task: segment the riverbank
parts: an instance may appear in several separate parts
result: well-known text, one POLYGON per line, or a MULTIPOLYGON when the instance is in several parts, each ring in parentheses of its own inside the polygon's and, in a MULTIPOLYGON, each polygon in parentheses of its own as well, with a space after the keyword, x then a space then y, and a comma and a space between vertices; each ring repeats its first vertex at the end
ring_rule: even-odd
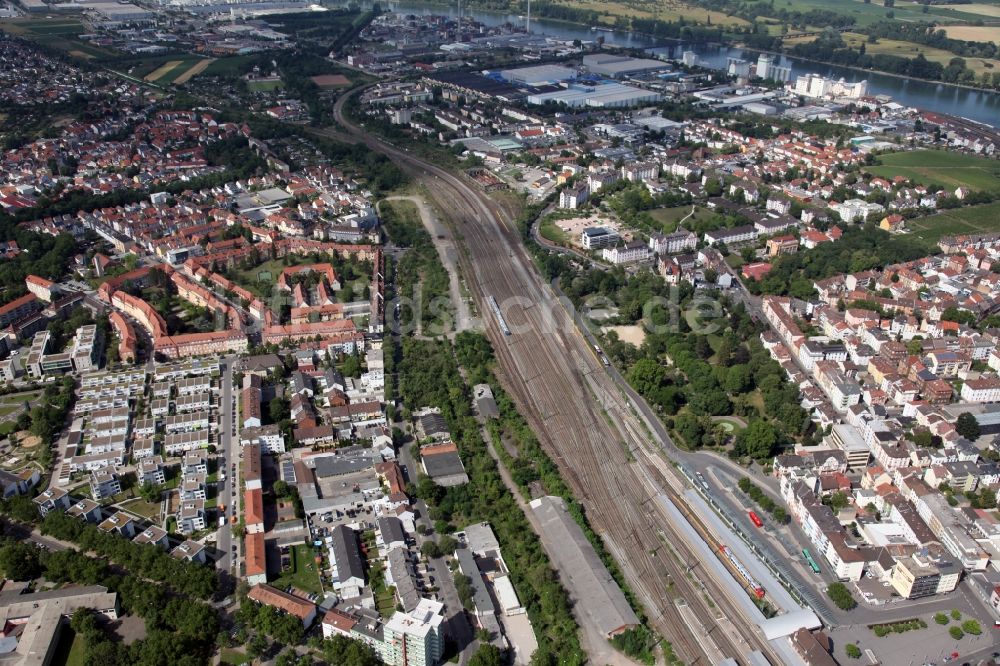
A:
MULTIPOLYGON (((775 65, 792 67, 792 77, 813 73, 829 78, 868 79, 869 96, 884 95, 905 106, 933 111, 993 127, 1000 123, 1000 94, 992 90, 968 85, 908 77, 897 74, 801 57, 781 51, 769 51, 745 46, 739 42, 740 34, 728 33, 726 41, 716 47, 717 40, 692 41, 688 39, 665 37, 629 30, 591 31, 590 26, 579 22, 532 15, 533 32, 542 33, 558 39, 592 41, 601 35, 610 46, 638 51, 665 50, 667 58, 680 59, 682 49, 694 51, 707 68, 724 71, 728 57, 751 59, 751 54, 768 53, 775 56, 775 65)), ((455 7, 436 0, 399 0, 387 8, 397 12, 420 14, 441 14, 453 17, 458 16, 455 7)), ((465 16, 493 27, 507 23, 520 24, 522 15, 516 12, 470 7, 463 10, 465 16)))

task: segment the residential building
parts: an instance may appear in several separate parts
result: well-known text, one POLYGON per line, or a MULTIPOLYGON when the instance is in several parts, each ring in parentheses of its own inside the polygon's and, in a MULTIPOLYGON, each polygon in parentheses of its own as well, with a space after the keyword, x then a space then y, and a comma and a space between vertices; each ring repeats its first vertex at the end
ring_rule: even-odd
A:
POLYGON ((90 477, 91 493, 94 500, 98 502, 105 499, 121 493, 121 489, 120 482, 115 472, 107 469, 99 469, 92 472, 90 477))
POLYGON ((421 599, 416 608, 408 613, 396 612, 383 627, 384 638, 382 643, 376 646, 380 657, 387 666, 434 666, 440 662, 444 650, 443 603, 428 599, 421 599))
POLYGON ((620 236, 617 232, 605 227, 587 227, 581 233, 581 245, 588 250, 594 250, 608 247, 614 245, 620 240, 620 236))
POLYGON ((963 383, 961 391, 961 397, 965 402, 976 403, 985 403, 1000 402, 1000 377, 994 375, 972 379, 968 379, 963 383))
POLYGON ((310 627, 315 619, 317 611, 315 604, 298 596, 279 590, 265 584, 258 584, 249 589, 248 598, 252 601, 275 608, 287 614, 297 617, 302 623, 304 628, 310 627))
POLYGON ((632 264, 646 262, 652 259, 652 253, 650 249, 640 241, 633 241, 622 246, 618 246, 602 249, 602 258, 614 265, 619 265, 632 264))
POLYGON ((49 488, 38 495, 33 500, 38 507, 40 513, 44 518, 50 511, 57 510, 65 510, 69 508, 72 502, 72 499, 67 491, 54 485, 49 488))
POLYGON ((650 250, 658 255, 669 254, 676 254, 695 249, 697 245, 697 236, 694 232, 682 229, 667 235, 656 233, 649 238, 649 246, 650 250))
POLYGON ((576 209, 582 206, 587 202, 589 195, 589 190, 586 182, 582 182, 577 184, 568 186, 560 192, 559 207, 563 209, 576 209))

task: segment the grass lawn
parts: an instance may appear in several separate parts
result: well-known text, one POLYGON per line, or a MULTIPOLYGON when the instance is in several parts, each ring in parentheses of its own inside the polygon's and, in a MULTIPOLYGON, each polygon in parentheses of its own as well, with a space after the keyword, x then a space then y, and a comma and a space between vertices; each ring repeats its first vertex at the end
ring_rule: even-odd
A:
MULTIPOLYGON (((248 89, 252 91, 271 91, 285 87, 284 86, 283 82, 279 80, 275 81, 256 81, 248 82, 247 85, 248 89)), ((210 65, 209 69, 211 69, 210 65)))
POLYGON ((554 220, 547 218, 540 223, 539 232, 542 237, 552 242, 563 245, 570 245, 570 236, 557 226, 554 220))
POLYGON ((251 663, 250 658, 245 654, 236 650, 230 649, 225 649, 220 653, 221 663, 233 666, 239 666, 251 663))
POLYGON ((719 11, 712 11, 676 0, 666 0, 660 3, 636 3, 612 0, 570 0, 564 3, 571 7, 595 11, 601 14, 600 21, 605 24, 614 24, 616 16, 623 16, 645 18, 655 17, 665 21, 677 21, 683 18, 686 22, 727 26, 748 25, 748 22, 741 18, 727 15, 719 11))
POLYGON ((696 206, 692 215, 692 206, 681 206, 669 208, 661 208, 649 211, 649 215, 661 226, 664 233, 671 233, 677 230, 679 221, 683 219, 685 228, 694 229, 697 224, 704 222, 715 216, 713 210, 700 206, 696 206))
POLYGON ((906 226, 914 235, 931 243, 935 243, 943 236, 952 235, 984 233, 1000 231, 1000 202, 945 211, 926 217, 906 221, 906 226))
POLYGON ((8 404, 4 405, 0 405, 0 419, 4 418, 12 414, 20 408, 18 405, 13 405, 8 404))
POLYGON ((160 503, 149 503, 140 498, 123 502, 119 505, 124 509, 158 523, 160 518, 160 503))
MULTIPOLYGON (((858 49, 864 43, 866 53, 873 56, 882 54, 913 58, 920 54, 930 61, 940 63, 945 66, 957 55, 945 49, 929 47, 914 42, 880 38, 876 44, 867 43, 867 35, 847 32, 842 34, 843 39, 851 48, 858 49)), ((983 72, 992 72, 999 65, 1000 61, 973 57, 968 57, 965 65, 978 76, 983 72)))
POLYGON ((58 645, 52 659, 53 666, 84 666, 85 650, 85 638, 81 635, 77 635, 67 623, 64 623, 61 633, 58 645))
MULTIPOLYGON (((781 7, 791 11, 800 11, 807 12, 814 9, 832 11, 854 17, 858 26, 866 26, 887 19, 886 14, 890 10, 877 0, 867 4, 860 0, 841 0, 834 2, 827 0, 787 0, 787 5, 782 2, 781 7)), ((915 2, 904 0, 897 0, 892 10, 895 19, 909 22, 918 21, 938 21, 942 23, 951 23, 975 20, 981 16, 952 9, 945 9, 931 5, 927 9, 927 13, 923 13, 921 5, 915 2)))
POLYGON ((321 594, 322 591, 314 555, 315 551, 312 547, 304 545, 292 546, 291 553, 291 569, 285 572, 277 579, 271 583, 275 587, 282 589, 290 585, 295 587, 305 592, 321 594))
POLYGON ((922 184, 936 183, 946 188, 955 188, 965 186, 975 190, 1000 191, 1000 162, 991 159, 951 152, 934 150, 921 150, 888 154, 878 157, 881 165, 867 168, 871 173, 887 178, 901 175, 922 184))
POLYGON ((264 297, 270 296, 272 290, 281 272, 286 266, 281 258, 267 261, 245 270, 232 270, 233 278, 236 283, 259 296, 264 297))
POLYGON ((260 59, 260 55, 248 55, 246 56, 235 56, 219 58, 211 62, 204 72, 205 76, 238 76, 244 72, 244 66, 246 66, 246 71, 252 70, 252 63, 260 59))
POLYGON ((36 400, 43 395, 43 391, 32 391, 21 393, 10 394, 0 397, 0 405, 20 405, 24 400, 32 401, 36 400))

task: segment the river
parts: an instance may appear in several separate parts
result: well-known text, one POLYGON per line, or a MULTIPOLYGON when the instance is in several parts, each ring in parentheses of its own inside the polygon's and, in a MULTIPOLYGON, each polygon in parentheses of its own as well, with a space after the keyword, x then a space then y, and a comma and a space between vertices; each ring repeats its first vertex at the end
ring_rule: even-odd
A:
MULTIPOLYGON (((850 81, 868 79, 869 95, 886 95, 903 105, 966 118, 1000 128, 1000 94, 905 78, 806 61, 782 55, 775 64, 790 67, 793 77, 809 73, 850 81)), ((708 67, 724 69, 730 57, 756 60, 757 53, 738 48, 700 43, 680 43, 628 32, 608 30, 592 31, 575 24, 532 17, 531 31, 563 39, 593 40, 602 35, 607 43, 626 48, 640 48, 678 58, 683 51, 690 50, 698 54, 701 63, 708 67)), ((395 11, 419 15, 457 15, 457 5, 439 5, 410 2, 380 2, 381 6, 395 11)), ((508 23, 524 25, 523 15, 466 8, 463 14, 490 27, 508 23)))

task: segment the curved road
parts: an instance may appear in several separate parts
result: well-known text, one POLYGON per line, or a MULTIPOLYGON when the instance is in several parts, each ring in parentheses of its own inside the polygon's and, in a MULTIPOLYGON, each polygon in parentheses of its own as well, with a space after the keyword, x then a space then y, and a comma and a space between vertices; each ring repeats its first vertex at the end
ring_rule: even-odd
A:
POLYGON ((365 133, 344 116, 343 107, 349 95, 343 95, 333 108, 336 121, 353 134, 347 136, 334 130, 317 130, 321 134, 340 140, 359 141, 388 156, 409 175, 423 184, 465 249, 459 256, 465 278, 483 313, 490 311, 485 301, 494 296, 512 333, 505 336, 494 317, 485 317, 486 331, 494 346, 499 366, 498 375, 585 507, 591 523, 604 540, 657 631, 672 642, 679 657, 686 662, 713 660, 715 651, 704 647, 700 636, 692 636, 674 600, 682 596, 724 655, 743 658, 752 649, 762 650, 778 662, 752 622, 728 602, 707 568, 698 571, 706 579, 692 581, 687 568, 696 560, 649 493, 674 496, 681 482, 648 441, 652 438, 558 300, 536 270, 523 245, 512 211, 472 186, 462 178, 365 133))

